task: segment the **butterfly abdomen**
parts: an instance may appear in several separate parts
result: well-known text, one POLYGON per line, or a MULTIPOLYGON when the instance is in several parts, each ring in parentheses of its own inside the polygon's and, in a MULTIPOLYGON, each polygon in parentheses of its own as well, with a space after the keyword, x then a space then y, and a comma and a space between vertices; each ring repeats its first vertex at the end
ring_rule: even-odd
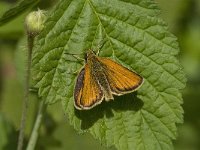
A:
POLYGON ((100 86, 104 94, 105 100, 107 101, 111 99, 113 99, 112 93, 110 87, 109 83, 108 82, 105 74, 103 73, 101 73, 97 76, 100 78, 97 79, 99 84, 100 84, 100 86))

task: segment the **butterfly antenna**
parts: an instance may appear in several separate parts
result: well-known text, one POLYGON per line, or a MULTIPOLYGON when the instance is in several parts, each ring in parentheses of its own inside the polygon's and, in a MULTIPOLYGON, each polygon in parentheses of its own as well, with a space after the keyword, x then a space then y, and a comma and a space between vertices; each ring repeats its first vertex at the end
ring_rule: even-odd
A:
POLYGON ((102 39, 97 46, 97 50, 96 54, 99 55, 100 51, 104 45, 106 43, 102 40, 104 39, 102 39))

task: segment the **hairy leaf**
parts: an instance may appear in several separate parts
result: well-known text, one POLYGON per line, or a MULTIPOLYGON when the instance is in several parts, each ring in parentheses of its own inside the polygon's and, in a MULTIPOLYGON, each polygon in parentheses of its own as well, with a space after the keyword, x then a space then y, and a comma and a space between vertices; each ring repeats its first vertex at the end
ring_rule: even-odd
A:
POLYGON ((176 123, 181 123, 183 119, 182 101, 180 89, 184 88, 186 80, 176 57, 179 51, 178 44, 174 35, 167 31, 167 27, 163 21, 157 17, 159 11, 154 3, 150 0, 62 0, 58 5, 46 23, 46 27, 37 39, 33 59, 33 76, 34 86, 39 89, 39 96, 43 97, 48 104, 52 104, 58 101, 62 102, 64 110, 68 116, 70 122, 79 132, 88 131, 97 139, 108 146, 115 145, 117 149, 123 150, 127 149, 144 150, 142 149, 155 150, 169 150, 173 149, 172 140, 176 138, 176 123), (81 58, 88 48, 95 48, 103 42, 104 45, 100 51, 100 56, 109 57, 129 68, 136 71, 144 77, 144 84, 137 92, 119 97, 115 97, 115 101, 105 102, 91 110, 85 111, 79 111, 74 108, 73 90, 76 78, 75 72, 81 68, 81 64, 68 53, 80 54, 81 58))

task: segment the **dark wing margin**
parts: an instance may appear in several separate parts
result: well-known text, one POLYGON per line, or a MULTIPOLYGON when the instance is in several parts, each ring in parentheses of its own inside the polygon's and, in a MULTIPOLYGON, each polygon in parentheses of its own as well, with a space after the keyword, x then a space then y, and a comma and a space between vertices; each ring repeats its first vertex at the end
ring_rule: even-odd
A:
POLYGON ((82 94, 83 85, 85 70, 85 68, 82 68, 77 77, 77 78, 74 90, 74 97, 75 103, 74 101, 75 106, 77 109, 81 109, 80 104, 80 102, 78 100, 82 94))

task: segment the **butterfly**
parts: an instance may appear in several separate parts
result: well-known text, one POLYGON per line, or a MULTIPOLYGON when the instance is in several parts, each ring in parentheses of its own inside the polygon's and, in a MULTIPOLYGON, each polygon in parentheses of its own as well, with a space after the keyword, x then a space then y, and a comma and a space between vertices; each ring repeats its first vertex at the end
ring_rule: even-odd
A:
POLYGON ((118 96, 132 92, 136 90, 141 86, 143 82, 143 78, 138 74, 137 73, 132 71, 111 59, 103 57, 100 57, 95 54, 93 50, 90 50, 86 53, 85 58, 85 64, 78 74, 74 90, 74 107, 80 110, 88 110, 94 107, 99 104, 105 99, 105 101, 109 101, 114 99, 112 95, 118 95, 118 96))

